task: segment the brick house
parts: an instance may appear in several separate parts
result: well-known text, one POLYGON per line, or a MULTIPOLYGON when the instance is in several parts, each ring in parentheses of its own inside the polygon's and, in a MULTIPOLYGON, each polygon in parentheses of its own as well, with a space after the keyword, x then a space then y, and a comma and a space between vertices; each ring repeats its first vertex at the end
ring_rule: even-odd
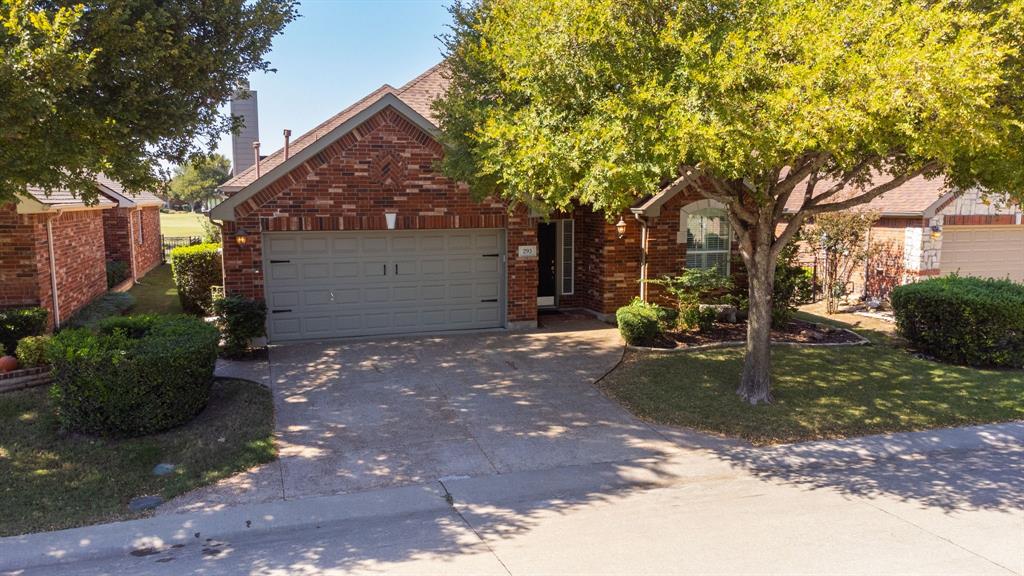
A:
POLYGON ((119 183, 100 175, 97 179, 97 187, 102 195, 117 205, 103 212, 103 220, 105 255, 106 261, 117 261, 127 263, 131 280, 136 281, 144 276, 161 262, 162 251, 160 221, 160 209, 165 202, 152 193, 144 192, 134 195, 126 193, 119 183))
POLYGON ((87 304, 107 291, 104 240, 103 214, 115 206, 111 200, 101 196, 97 204, 88 206, 67 191, 53 191, 48 195, 38 189, 29 189, 28 194, 15 203, 0 205, 0 308, 39 306, 49 309, 51 326, 58 326, 87 304))
MULTIPOLYGON (((867 298, 886 298, 893 287, 925 278, 953 273, 970 276, 1004 278, 1024 283, 1024 230, 1021 207, 1001 197, 984 195, 974 190, 958 196, 945 190, 943 180, 918 177, 856 209, 877 214, 879 218, 869 231, 865 241, 871 244, 870 258, 852 274, 850 289, 852 296, 867 298)), ((812 253, 805 245, 801 255, 804 262, 813 267, 820 263, 822 255, 812 253)), ((793 197, 786 210, 799 208, 800 199, 793 197)))
POLYGON ((435 168, 443 153, 430 105, 447 86, 438 66, 399 88, 383 86, 305 134, 257 162, 235 151, 235 176, 220 188, 228 198, 212 210, 211 218, 222 221, 225 285, 227 292, 267 300, 269 312, 268 325, 271 340, 422 332, 458 329, 534 327, 542 308, 582 309, 606 319, 641 292, 641 274, 651 278, 681 271, 685 265, 708 265, 729 271, 732 243, 722 207, 699 197, 687 181, 652 202, 621 214, 598 213, 584 206, 546 220, 498 199, 472 200, 466 186, 448 179, 435 168), (701 236, 687 235, 686 222, 701 236))
MULTIPOLYGON (((640 280, 680 273, 685 267, 707 267, 731 274, 737 266, 736 248, 724 207, 698 193, 700 182, 685 176, 623 214, 605 214, 584 206, 546 219, 497 199, 473 200, 466 186, 448 179, 436 169, 442 154, 431 104, 447 87, 439 66, 433 68, 400 88, 385 85, 293 141, 286 130, 284 148, 262 158, 256 133, 246 131, 244 145, 235 142, 234 177, 219 189, 228 198, 211 210, 211 218, 222 222, 225 291, 267 301, 269 338, 275 341, 464 329, 533 327, 544 308, 581 309, 606 320, 637 295, 661 300, 657 287, 640 280)), ((255 115, 255 106, 232 105, 255 115)), ((245 118, 247 126, 256 125, 255 118, 245 118)))
POLYGON ((39 306, 50 310, 50 327, 58 327, 91 301, 107 292, 106 264, 108 260, 120 260, 134 265, 132 278, 138 279, 160 262, 159 199, 151 194, 127 195, 120 185, 102 176, 97 178, 98 202, 89 206, 68 191, 56 190, 47 195, 42 189, 31 188, 17 202, 0 205, 0 308, 39 306))

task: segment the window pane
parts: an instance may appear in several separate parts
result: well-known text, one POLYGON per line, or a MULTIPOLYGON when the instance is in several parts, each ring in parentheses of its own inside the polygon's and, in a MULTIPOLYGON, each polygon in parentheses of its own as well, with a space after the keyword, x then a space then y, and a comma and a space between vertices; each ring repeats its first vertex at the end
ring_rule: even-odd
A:
POLYGON ((709 269, 714 268, 724 275, 728 275, 731 246, 731 232, 727 216, 722 210, 712 209, 688 214, 686 223, 687 239, 687 249, 686 266, 690 268, 709 269))

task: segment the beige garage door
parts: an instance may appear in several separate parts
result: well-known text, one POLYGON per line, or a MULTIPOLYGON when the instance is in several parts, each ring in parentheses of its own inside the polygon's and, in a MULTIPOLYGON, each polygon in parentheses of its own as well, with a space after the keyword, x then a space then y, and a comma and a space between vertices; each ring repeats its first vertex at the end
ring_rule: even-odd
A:
POLYGON ((262 235, 269 336, 275 341, 502 327, 505 306, 503 261, 504 241, 501 230, 465 230, 354 232, 270 232, 262 235))
POLYGON ((948 226, 943 229, 940 267, 942 274, 957 273, 967 276, 1006 278, 1019 282, 1024 282, 1024 226, 948 226))

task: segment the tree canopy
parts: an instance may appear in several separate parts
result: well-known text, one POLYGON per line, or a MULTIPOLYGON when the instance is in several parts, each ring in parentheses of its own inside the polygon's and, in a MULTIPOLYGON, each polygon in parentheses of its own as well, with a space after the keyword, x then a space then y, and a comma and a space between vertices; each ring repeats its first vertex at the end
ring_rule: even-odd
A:
POLYGON ((296 15, 295 0, 185 0, 170 2, 151 0, 86 1, 74 4, 44 0, 0 0, 0 202, 12 200, 29 185, 73 190, 87 200, 95 199, 92 175, 101 172, 122 183, 129 192, 155 188, 160 163, 180 164, 210 148, 220 135, 236 126, 233 118, 219 112, 217 107, 228 100, 240 81, 254 71, 270 69, 265 57, 273 39, 296 15))
POLYGON ((208 156, 197 158, 182 166, 174 168, 174 175, 168 186, 168 192, 171 197, 182 202, 191 203, 200 202, 215 198, 217 194, 217 187, 230 178, 231 163, 229 159, 219 153, 208 156))
POLYGON ((614 215, 682 175, 693 177, 704 195, 727 204, 743 260, 751 276, 751 319, 742 395, 752 401, 769 400, 768 334, 763 315, 769 306, 775 259, 807 216, 862 204, 918 175, 943 177, 953 191, 974 187, 1024 198, 1024 1, 902 0, 482 0, 453 6, 454 26, 445 39, 452 83, 445 97, 436 104, 446 149, 445 170, 480 196, 495 194, 543 209, 563 209, 580 202, 614 215), (795 214, 783 209, 794 194, 802 200, 795 214))

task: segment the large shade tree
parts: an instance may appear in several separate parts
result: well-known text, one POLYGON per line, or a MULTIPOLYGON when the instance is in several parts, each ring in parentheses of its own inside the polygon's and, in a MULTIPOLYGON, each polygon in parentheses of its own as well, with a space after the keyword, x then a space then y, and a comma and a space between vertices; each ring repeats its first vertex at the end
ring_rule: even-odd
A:
POLYGON ((1024 2, 863 0, 482 0, 453 6, 454 26, 445 39, 452 84, 437 106, 446 148, 445 169, 481 196, 495 194, 542 209, 563 209, 580 202, 614 215, 674 179, 688 175, 706 197, 725 203, 750 280, 750 312, 745 363, 738 394, 750 403, 771 402, 770 311, 776 258, 809 216, 861 205, 919 175, 943 178, 954 191, 975 187, 1021 197, 1024 186, 1024 71, 1021 58, 1024 2), (794 213, 783 209, 791 198, 800 208, 794 213))
POLYGON ((223 132, 236 127, 236 120, 218 111, 218 107, 229 99, 240 81, 255 71, 269 69, 265 57, 273 39, 297 14, 294 0, 133 0, 64 2, 55 0, 0 0, 0 204, 13 200, 30 185, 50 190, 64 187, 90 201, 96 198, 92 178, 99 171, 121 182, 129 192, 152 188, 158 185, 158 166, 181 163, 208 150, 223 132))
POLYGON ((167 190, 170 197, 181 202, 191 204, 208 202, 218 197, 218 186, 230 178, 231 163, 229 159, 223 155, 217 153, 197 158, 184 165, 175 167, 167 190))

